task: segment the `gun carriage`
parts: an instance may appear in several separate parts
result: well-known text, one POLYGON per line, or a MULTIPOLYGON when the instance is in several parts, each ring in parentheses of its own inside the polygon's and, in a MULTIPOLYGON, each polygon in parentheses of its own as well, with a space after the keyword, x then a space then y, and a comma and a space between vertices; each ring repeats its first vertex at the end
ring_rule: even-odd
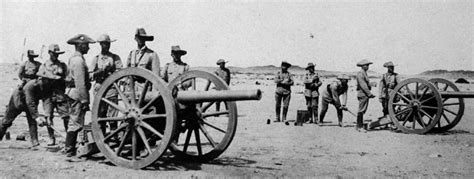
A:
POLYGON ((223 80, 213 74, 201 71, 188 71, 167 84, 158 76, 147 70, 136 68, 127 68, 113 74, 105 80, 95 96, 91 111, 91 131, 95 144, 103 155, 113 163, 118 166, 137 169, 143 168, 155 162, 169 149, 175 157, 189 160, 205 162, 214 159, 224 152, 231 142, 236 131, 237 121, 237 109, 235 101, 244 100, 259 100, 261 96, 261 90, 230 90, 223 80), (213 104, 224 102, 220 110, 210 109, 213 104), (116 112, 106 113, 100 111, 115 110, 116 112), (117 94, 115 98, 111 94, 117 94))

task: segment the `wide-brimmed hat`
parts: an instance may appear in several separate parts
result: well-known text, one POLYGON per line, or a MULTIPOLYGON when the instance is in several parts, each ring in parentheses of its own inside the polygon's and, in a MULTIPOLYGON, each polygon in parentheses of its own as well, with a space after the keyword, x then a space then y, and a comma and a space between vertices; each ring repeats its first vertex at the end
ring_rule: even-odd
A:
POLYGON ((67 43, 73 45, 85 43, 95 43, 95 41, 91 38, 88 36, 84 34, 79 34, 75 36, 68 40, 67 43))
POLYGON ((282 61, 281 65, 284 66, 291 67, 292 66, 289 62, 285 61, 282 61))
POLYGON ((344 74, 339 74, 341 75, 338 75, 337 79, 342 80, 350 80, 350 77, 348 75, 344 74))
POLYGON ((34 50, 27 50, 27 55, 28 57, 32 57, 35 58, 39 56, 39 55, 34 53, 34 50))
POLYGON ((96 41, 99 42, 109 42, 109 43, 117 41, 115 40, 117 39, 111 40, 111 39, 109 35, 107 34, 102 34, 101 37, 100 35, 96 41))
POLYGON ((362 60, 357 63, 357 66, 361 66, 373 64, 373 63, 365 59, 362 60))
POLYGON ((188 54, 187 53, 187 51, 181 49, 179 45, 175 45, 177 46, 171 46, 171 52, 175 54, 184 55, 188 54))
POLYGON ((215 63, 218 65, 222 63, 227 63, 228 61, 223 60, 225 59, 220 59, 215 63))
POLYGON ((59 45, 57 44, 51 44, 48 49, 48 51, 56 54, 63 54, 64 52, 65 51, 60 51, 59 45))
POLYGON ((313 68, 316 66, 312 63, 308 63, 307 67, 304 69, 313 68))
POLYGON ((387 61, 389 62, 385 62, 383 65, 383 67, 390 67, 390 66, 394 67, 395 66, 393 62, 391 61, 387 61))
POLYGON ((136 30, 135 37, 138 37, 146 41, 152 41, 154 40, 154 36, 148 35, 147 34, 144 28, 137 28, 136 30))

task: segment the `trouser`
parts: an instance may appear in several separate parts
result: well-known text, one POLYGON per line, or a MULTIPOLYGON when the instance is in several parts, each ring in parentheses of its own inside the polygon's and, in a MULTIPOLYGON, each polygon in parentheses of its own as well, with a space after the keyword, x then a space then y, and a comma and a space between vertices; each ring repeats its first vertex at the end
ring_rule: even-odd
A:
MULTIPOLYGON (((117 110, 109 105, 104 105, 99 108, 99 117, 114 117, 118 115, 118 110, 117 110)), ((111 131, 117 128, 118 125, 117 122, 109 122, 109 126, 111 131)), ((107 99, 114 103, 118 104, 118 96, 111 96, 113 97, 108 97, 107 99)), ((104 134, 105 134, 106 130, 107 127, 105 121, 104 123, 100 123, 101 129, 104 134)))
POLYGON ((227 103, 226 102, 218 101, 216 103, 216 111, 220 111, 220 106, 221 102, 224 103, 226 110, 228 108, 227 105, 227 103))
POLYGON ((65 147, 66 153, 71 154, 75 154, 77 140, 77 136, 80 131, 83 128, 84 124, 84 117, 86 112, 84 104, 82 103, 78 100, 71 99, 69 100, 70 108, 69 115, 70 117, 66 137, 65 147))
POLYGON ((54 144, 55 137, 54 136, 54 131, 52 127, 54 127, 54 109, 57 109, 56 110, 59 115, 63 120, 63 124, 66 132, 68 128, 69 118, 69 109, 68 98, 64 93, 59 101, 58 96, 54 95, 49 96, 43 99, 43 106, 45 114, 45 117, 49 124, 47 128, 49 136, 52 141, 52 144, 54 144))
POLYGON ((383 112, 382 110, 384 116, 388 115, 389 111, 388 113, 388 99, 386 98, 382 98, 382 102, 381 103, 383 110, 383 112))
POLYGON ((276 117, 276 121, 280 121, 280 110, 282 107, 282 101, 283 103, 283 109, 282 118, 284 122, 286 119, 287 114, 290 101, 291 97, 291 93, 286 95, 276 93, 275 96, 276 103, 275 107, 276 117))
POLYGON ((314 120, 315 122, 318 121, 318 97, 309 97, 305 96, 306 104, 308 110, 309 118, 310 122, 313 118, 314 115, 314 120))
POLYGON ((28 110, 25 110, 26 104, 25 99, 25 95, 22 90, 18 89, 15 89, 11 97, 8 105, 6 109, 4 118, 1 120, 0 127, 0 139, 1 141, 8 128, 12 126, 13 122, 16 118, 17 116, 23 112, 25 112, 29 128, 30 133, 31 141, 33 145, 38 145, 37 124, 34 118, 33 118, 28 110))
POLYGON ((335 107, 337 112, 338 122, 340 122, 341 124, 343 117, 343 111, 336 106, 334 102, 330 101, 329 101, 322 99, 321 106, 322 107, 320 113, 320 118, 319 116, 320 123, 323 123, 324 118, 326 113, 328 109, 328 105, 331 104, 335 107))
POLYGON ((363 116, 367 110, 369 102, 369 97, 365 96, 358 96, 359 104, 359 108, 357 118, 357 123, 356 127, 358 128, 362 128, 363 126, 363 116))

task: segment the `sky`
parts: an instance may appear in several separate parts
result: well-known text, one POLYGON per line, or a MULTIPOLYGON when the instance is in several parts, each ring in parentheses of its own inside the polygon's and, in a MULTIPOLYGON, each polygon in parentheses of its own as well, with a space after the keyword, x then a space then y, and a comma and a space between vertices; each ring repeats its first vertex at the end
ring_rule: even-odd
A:
MULTIPOLYGON (((242 67, 268 65, 280 66, 281 61, 287 61, 295 65, 306 66, 309 61, 315 63, 317 69, 335 71, 357 71, 356 63, 364 58, 375 63, 370 69, 379 72, 384 72, 383 63, 392 60, 396 65, 396 71, 403 74, 416 74, 428 70, 440 69, 455 70, 474 70, 473 30, 473 4, 472 0, 373 1, 354 0, 350 1, 234 1, 177 1, 103 1, 79 0, 63 1, 2 0, 0 8, 0 63, 20 62, 21 54, 29 48, 40 54, 43 45, 57 43, 66 53, 59 58, 66 62, 75 49, 65 42, 78 33, 86 34, 95 39, 105 33, 118 40, 112 43, 111 51, 119 55, 125 61, 130 51, 137 48, 133 37, 137 27, 144 27, 147 33, 154 36, 155 40, 146 45, 158 53, 162 65, 171 61, 170 50, 172 45, 178 45, 189 53, 182 59, 191 66, 216 66, 215 62, 221 58, 229 61, 228 65, 242 67)), ((91 44, 91 49, 85 57, 88 61, 100 52, 99 44, 91 44)), ((47 58, 47 51, 43 49, 41 61, 47 58)))

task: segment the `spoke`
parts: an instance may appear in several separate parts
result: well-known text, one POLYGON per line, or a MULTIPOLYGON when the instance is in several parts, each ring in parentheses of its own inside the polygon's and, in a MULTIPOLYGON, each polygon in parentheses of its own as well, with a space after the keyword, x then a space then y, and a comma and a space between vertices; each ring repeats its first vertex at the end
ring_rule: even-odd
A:
POLYGON ((434 118, 427 113, 427 112, 421 109, 420 110, 421 112, 430 119, 428 123, 428 126, 433 120, 434 122, 434 118))
POLYGON ((422 104, 423 104, 428 101, 436 97, 434 95, 429 98, 420 102, 422 104))
POLYGON ((406 123, 410 117, 412 117, 413 110, 411 110, 405 118, 403 122, 402 126, 405 126, 406 123))
POLYGON ((219 128, 204 121, 203 122, 203 123, 214 129, 223 133, 225 133, 227 132, 219 128))
POLYGON ((443 91, 447 91, 448 87, 449 87, 448 84, 445 84, 445 88, 444 86, 443 91))
POLYGON ((144 114, 142 115, 141 116, 142 120, 148 119, 161 118, 166 118, 166 114, 144 114))
POLYGON ((147 93, 149 86, 151 83, 147 80, 145 83, 143 88, 138 102, 138 103, 139 108, 142 102, 143 104, 143 101, 147 93))
POLYGON ((204 113, 203 112, 202 117, 205 118, 213 116, 218 116, 226 114, 229 114, 229 111, 221 111, 219 112, 208 113, 204 113))
POLYGON ((126 137, 128 136, 130 130, 126 130, 122 137, 121 136, 121 141, 119 146, 116 151, 116 154, 118 157, 121 152, 123 148, 123 147, 125 144, 126 137))
POLYGON ((425 86, 424 85, 424 89, 419 99, 419 100, 423 99, 423 98, 426 94, 428 91, 429 87, 425 86))
POLYGON ((399 92, 395 92, 406 101, 412 101, 410 100, 400 93, 399 92))
POLYGON ((449 125, 451 123, 446 115, 443 113, 442 115, 448 123, 449 125))
POLYGON ((398 106, 408 106, 408 104, 404 103, 393 103, 393 105, 398 106))
POLYGON ((114 108, 118 110, 123 113, 127 112, 126 111, 126 110, 117 104, 116 104, 105 98, 101 98, 103 99, 101 100, 105 102, 114 108))
POLYGON ((146 138, 145 134, 143 130, 143 129, 140 128, 142 127, 137 127, 137 130, 139 135, 143 142, 145 146, 148 151, 149 155, 153 154, 152 153, 152 151, 147 139, 146 138))
POLYGON ((418 86, 418 82, 414 83, 416 84, 415 91, 415 95, 414 93, 415 99, 418 99, 418 91, 419 87, 418 86))
POLYGON ((418 121, 417 117, 418 119, 417 115, 414 115, 413 118, 414 118, 412 122, 412 129, 415 129, 415 125, 417 119, 418 121))
POLYGON ((417 116, 418 116, 418 120, 420 124, 423 128, 426 128, 426 124, 425 124, 421 115, 419 112, 416 112, 417 116))
POLYGON ((123 92, 118 85, 118 84, 114 82, 113 84, 117 91, 118 91, 119 95, 121 98, 126 107, 129 107, 130 102, 128 98, 123 92))
POLYGON ((444 108, 442 109, 444 110, 456 116, 457 116, 457 113, 454 112, 448 109, 444 108))
POLYGON ((207 82, 204 90, 207 91, 209 90, 211 83, 212 82, 208 80, 207 82))
POLYGON ((109 135, 105 137, 103 141, 105 142, 115 135, 129 125, 126 123, 122 123, 122 125, 118 127, 115 131, 111 132, 109 135))
POLYGON ((192 132, 189 128, 187 131, 187 135, 185 141, 183 149, 183 152, 186 153, 187 151, 188 145, 189 147, 189 143, 191 136, 192 132))
POLYGON ((443 104, 443 106, 449 106, 456 105, 460 105, 460 103, 445 103, 447 104, 443 104))
POLYGON ((133 77, 134 76, 129 76, 130 82, 131 98, 131 102, 132 106, 136 106, 136 101, 135 86, 135 81, 133 77))
POLYGON ((417 99, 415 98, 414 98, 414 94, 413 93, 408 86, 408 84, 405 86, 411 98, 412 99, 417 99))
POLYGON ((99 118, 97 120, 98 122, 111 121, 122 121, 126 119, 126 117, 124 116, 119 116, 115 117, 111 117, 99 118))
POLYGON ((139 124, 139 125, 152 132, 162 139, 163 139, 163 134, 160 133, 155 129, 147 123, 143 121, 142 120, 139 124))
POLYGON ((395 116, 399 116, 401 114, 405 113, 409 111, 413 111, 412 110, 411 108, 405 108, 405 109, 398 111, 395 115, 395 116))
POLYGON ((202 124, 199 125, 200 129, 204 135, 208 140, 211 144, 214 149, 216 145, 216 144, 214 140, 212 138, 208 132, 202 124))
POLYGON ((140 113, 141 113, 151 106, 161 95, 158 95, 155 97, 144 106, 145 107, 140 108, 140 113))
POLYGON ((443 104, 444 103, 451 98, 444 98, 443 100, 443 104))
POLYGON ((197 149, 198 151, 198 155, 201 156, 202 154, 202 150, 201 146, 200 137, 199 131, 196 127, 196 129, 194 129, 196 144, 197 149))
POLYGON ((216 102, 210 102, 205 105, 206 106, 201 107, 201 111, 204 112, 213 104, 216 102))
POLYGON ((192 81, 192 88, 195 92, 196 88, 196 78, 193 78, 192 81))
POLYGON ((437 107, 429 106, 421 105, 420 108, 434 109, 437 110, 438 108, 437 107))
POLYGON ((132 160, 135 161, 136 159, 137 144, 136 137, 136 133, 135 128, 134 130, 132 126, 130 129, 132 130, 132 160))

